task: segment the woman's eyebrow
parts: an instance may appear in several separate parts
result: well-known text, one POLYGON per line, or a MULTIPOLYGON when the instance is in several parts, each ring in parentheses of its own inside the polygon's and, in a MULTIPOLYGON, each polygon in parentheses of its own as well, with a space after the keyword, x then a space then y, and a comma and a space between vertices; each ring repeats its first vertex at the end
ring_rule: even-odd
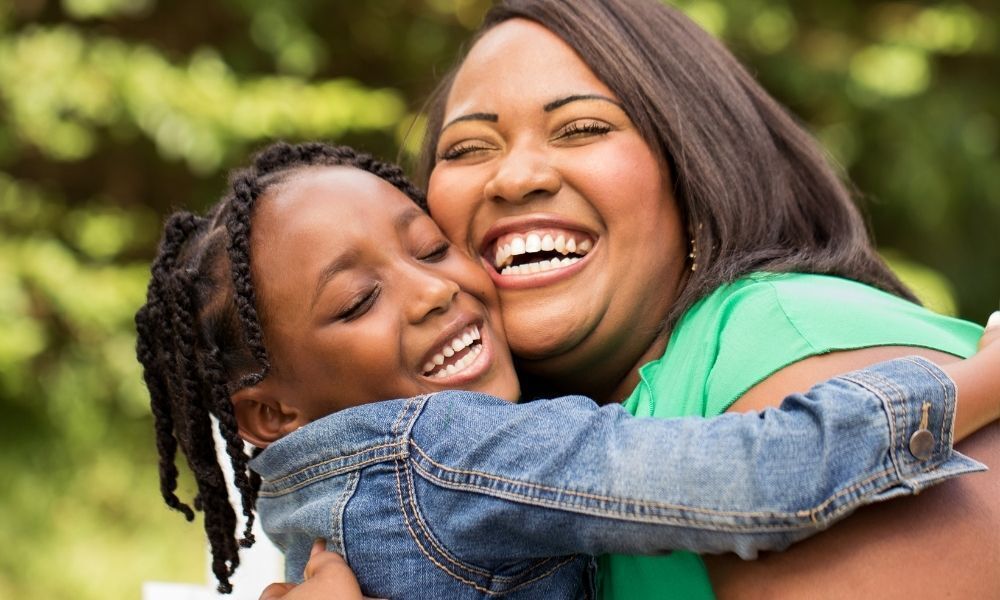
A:
POLYGON ((624 110, 623 106, 615 99, 605 96, 597 94, 575 94, 561 98, 549 102, 542 107, 545 112, 550 112, 555 110, 572 102, 590 100, 598 100, 608 102, 624 110))
POLYGON ((498 115, 494 113, 472 113, 460 116, 450 121, 441 128, 442 132, 449 127, 459 122, 466 121, 477 121, 498 122, 498 115))
MULTIPOLYGON (((577 101, 596 100, 607 102, 612 104, 624 110, 624 107, 615 99, 605 96, 597 94, 575 94, 548 102, 543 107, 544 112, 550 112, 570 103, 577 101)), ((494 113, 477 112, 460 116, 450 121, 442 127, 440 131, 442 132, 452 125, 464 121, 485 121, 494 123, 498 122, 498 115, 494 113)))

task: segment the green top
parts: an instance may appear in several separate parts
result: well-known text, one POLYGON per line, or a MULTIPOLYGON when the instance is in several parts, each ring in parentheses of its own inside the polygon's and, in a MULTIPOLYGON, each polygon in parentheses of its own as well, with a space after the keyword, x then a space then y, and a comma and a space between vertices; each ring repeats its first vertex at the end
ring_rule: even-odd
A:
MULTIPOLYGON (((856 282, 835 277, 806 274, 761 274, 751 275, 716 290, 687 311, 674 330, 663 357, 642 367, 638 386, 623 405, 634 415, 643 417, 714 416, 726 411, 742 394, 777 371, 804 358, 834 351, 889 345, 924 347, 964 357, 974 353, 982 330, 975 324, 936 314, 910 302, 856 282)), ((614 555, 601 557, 600 584, 604 600, 623 600, 673 598, 691 600, 715 598, 701 557, 682 551, 667 555, 653 557, 614 555)))

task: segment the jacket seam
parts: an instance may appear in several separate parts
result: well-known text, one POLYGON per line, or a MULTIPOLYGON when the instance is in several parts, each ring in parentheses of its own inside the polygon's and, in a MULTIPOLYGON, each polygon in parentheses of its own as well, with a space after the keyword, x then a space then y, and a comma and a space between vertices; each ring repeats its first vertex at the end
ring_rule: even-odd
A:
MULTIPOLYGON (((642 500, 627 499, 540 485, 511 479, 488 473, 450 468, 435 461, 411 439, 410 446, 428 462, 442 471, 462 476, 479 477, 533 490, 549 492, 603 502, 626 503, 641 509, 684 511, 721 517, 756 517, 786 519, 808 518, 812 522, 818 521, 830 506, 845 496, 860 490, 894 472, 893 468, 886 468, 829 496, 813 508, 794 512, 771 512, 727 511, 642 500)), ((447 480, 431 472, 417 461, 413 461, 414 467, 426 477, 447 488, 474 491, 487 495, 556 508, 581 508, 580 504, 575 504, 546 499, 524 493, 504 491, 467 482, 456 482, 447 480)), ((631 512, 604 508, 596 510, 592 514, 609 515, 636 516, 631 512)), ((678 517, 663 516, 653 514, 636 522, 660 522, 659 519, 678 519, 678 517)), ((889 478, 885 486, 876 485, 874 489, 883 490, 898 484, 896 478, 889 478)), ((753 525, 732 525, 738 530, 758 528, 753 525)), ((772 526, 760 525, 761 530, 769 530, 773 527, 788 527, 792 525, 772 526)), ((843 504, 833 508, 830 514, 835 514, 844 509, 843 504)), ((589 515, 589 511, 575 511, 589 515)))
MULTIPOLYGON (((395 461, 396 488, 404 523, 411 537, 421 554, 433 564, 454 579, 488 596, 494 596, 511 593, 547 577, 577 557, 571 555, 556 563, 547 570, 515 584, 519 577, 497 575, 459 560, 444 548, 429 529, 420 512, 415 496, 415 487, 411 471, 406 468, 408 461, 401 458, 395 461), (454 569, 465 570, 501 584, 502 590, 493 590, 471 579, 456 573, 454 569), (454 568, 450 568, 428 551, 425 543, 429 544, 454 568), (403 476, 407 479, 408 494, 403 491, 403 476), (419 527, 421 535, 414 529, 414 523, 419 527)), ((526 571, 535 571, 554 561, 554 557, 549 557, 533 563, 526 571)), ((415 410, 407 425, 411 428, 420 412, 415 410)), ((392 430, 397 433, 402 419, 398 419, 392 430)))

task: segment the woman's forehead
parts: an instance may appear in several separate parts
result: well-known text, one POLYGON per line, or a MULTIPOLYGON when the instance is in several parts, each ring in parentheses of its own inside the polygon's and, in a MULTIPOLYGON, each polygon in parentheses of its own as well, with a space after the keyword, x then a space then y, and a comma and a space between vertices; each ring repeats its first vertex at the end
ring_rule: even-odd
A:
POLYGON ((613 97, 613 93, 591 70, 575 51, 558 36, 539 24, 524 19, 512 19, 493 27, 473 46, 457 72, 449 94, 446 109, 446 121, 463 111, 492 106, 498 110, 512 101, 542 105, 570 94, 595 93, 613 97))

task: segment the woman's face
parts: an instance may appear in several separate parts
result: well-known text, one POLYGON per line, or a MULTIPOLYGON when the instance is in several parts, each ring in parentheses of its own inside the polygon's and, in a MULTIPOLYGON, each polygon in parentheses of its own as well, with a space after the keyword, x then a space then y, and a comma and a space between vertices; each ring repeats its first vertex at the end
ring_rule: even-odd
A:
POLYGON ((558 37, 534 22, 512 19, 493 28, 475 44, 457 74, 447 101, 428 198, 432 215, 453 242, 481 259, 499 290, 508 341, 527 371, 553 378, 579 377, 580 390, 593 392, 587 381, 618 381, 663 350, 658 327, 672 304, 685 268, 687 244, 664 162, 645 142, 611 90, 596 77, 576 53, 558 37))

